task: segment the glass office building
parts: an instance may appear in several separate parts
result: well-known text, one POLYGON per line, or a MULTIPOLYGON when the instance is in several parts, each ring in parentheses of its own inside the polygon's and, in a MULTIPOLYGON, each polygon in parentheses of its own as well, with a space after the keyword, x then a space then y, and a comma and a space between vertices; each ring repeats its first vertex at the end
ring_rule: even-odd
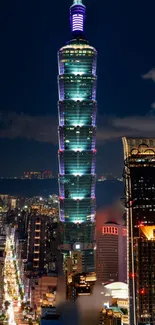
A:
POLYGON ((138 325, 155 324, 155 139, 137 138, 123 138, 125 171, 126 195, 127 219, 127 276, 129 288, 129 325, 138 325))
POLYGON ((96 112, 97 108, 96 95, 96 83, 97 79, 96 72, 96 66, 97 52, 88 42, 84 35, 84 25, 86 9, 81 0, 74 0, 73 4, 70 8, 70 22, 72 34, 72 39, 58 51, 58 69, 59 73, 58 78, 59 102, 58 101, 59 119, 59 184, 60 206, 60 213, 62 248, 64 255, 68 255, 70 251, 75 250, 81 251, 83 270, 87 272, 94 270, 94 240, 95 208, 96 204, 95 195, 95 187, 96 177, 95 172, 96 150, 96 112))

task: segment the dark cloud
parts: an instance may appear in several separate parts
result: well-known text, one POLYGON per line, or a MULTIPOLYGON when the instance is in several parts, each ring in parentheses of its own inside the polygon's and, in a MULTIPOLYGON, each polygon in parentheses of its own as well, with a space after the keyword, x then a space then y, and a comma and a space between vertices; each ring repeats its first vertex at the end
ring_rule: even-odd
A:
POLYGON ((97 135, 99 143, 100 142, 104 140, 109 140, 118 139, 124 136, 141 137, 155 137, 155 126, 154 128, 155 122, 155 118, 151 116, 129 116, 131 117, 119 118, 113 118, 110 120, 108 120, 108 124, 103 125, 103 126, 98 128, 97 135))
POLYGON ((147 116, 149 117, 143 116, 144 117, 134 116, 135 117, 130 116, 132 117, 118 118, 113 121, 113 125, 118 128, 127 128, 127 130, 132 130, 136 132, 142 132, 140 133, 149 132, 154 132, 155 135, 155 130, 154 126, 155 120, 154 118, 147 116))
MULTIPOLYGON (((142 75, 142 78, 146 80, 150 80, 149 79, 153 81, 154 83, 155 81, 155 68, 153 68, 153 69, 146 73, 147 74, 142 75)), ((151 105, 151 108, 154 109, 155 109, 155 103, 154 101, 151 105)))
POLYGON ((151 104, 151 108, 154 110, 155 108, 155 102, 151 104))
POLYGON ((10 113, 6 114, 2 113, 0 115, 0 138, 5 138, 9 139, 22 138, 29 140, 34 140, 40 142, 49 142, 55 144, 57 143, 57 120, 55 117, 51 116, 34 116, 26 115, 22 113, 20 114, 14 113, 10 113))
POLYGON ((150 79, 155 82, 155 68, 152 69, 145 74, 143 75, 142 76, 143 79, 150 79))
MULTIPOLYGON (((56 117, 51 115, 41 116, 32 116, 23 114, 11 113, 6 114, 2 113, 0 115, 0 138, 12 139, 21 138, 29 140, 33 140, 38 142, 42 142, 51 143, 57 145, 57 131, 58 121, 56 117)), ((99 119, 97 134, 97 140, 99 145, 105 141, 109 140, 118 139, 124 136, 147 137, 155 137, 155 117, 149 116, 129 116, 131 117, 119 118, 115 117, 111 118, 101 117, 99 119)))

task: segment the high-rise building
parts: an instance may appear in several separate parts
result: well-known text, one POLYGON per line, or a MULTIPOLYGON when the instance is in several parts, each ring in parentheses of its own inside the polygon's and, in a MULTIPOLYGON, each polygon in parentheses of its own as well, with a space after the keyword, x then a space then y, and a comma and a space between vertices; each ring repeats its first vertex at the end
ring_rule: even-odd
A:
POLYGON ((27 252, 27 264, 28 270, 37 272, 46 270, 45 269, 46 261, 46 254, 47 234, 47 216, 41 215, 34 211, 33 210, 29 216, 28 231, 27 252))
POLYGON ((128 231, 127 238, 127 261, 129 292, 130 307, 129 314, 130 319, 129 322, 131 325, 144 324, 155 324, 155 216, 155 139, 147 139, 123 138, 125 166, 126 195, 127 217, 127 227, 128 231))
POLYGON ((96 268, 97 278, 101 283, 114 282, 118 281, 122 282, 126 282, 127 278, 127 266, 126 268, 127 262, 127 230, 125 225, 119 225, 115 222, 110 221, 105 223, 100 227, 98 227, 98 222, 96 229, 96 268))
POLYGON ((45 273, 49 273, 55 275, 57 274, 57 263, 58 231, 57 222, 49 215, 43 214, 41 210, 32 209, 28 217, 28 229, 27 252, 27 271, 39 273, 41 272, 45 273))
POLYGON ((96 111, 97 107, 96 96, 96 83, 97 79, 96 72, 96 65, 97 53, 94 47, 90 46, 84 35, 84 25, 86 9, 81 0, 74 0, 73 4, 70 8, 70 22, 72 35, 72 39, 58 51, 58 66, 59 74, 58 78, 59 98, 58 106, 59 110, 59 183, 60 205, 60 214, 62 242, 63 257, 68 256, 70 251, 80 251, 82 256, 83 264, 83 271, 91 273, 94 269, 94 245, 95 197, 95 180, 96 182, 95 168, 96 150, 95 146, 96 142, 96 111))
POLYGON ((95 284, 96 280, 96 275, 93 271, 92 273, 86 274, 87 273, 72 274, 68 277, 67 282, 68 280, 67 293, 67 299, 73 301, 74 301, 80 296, 90 296, 92 292, 94 284, 95 284))

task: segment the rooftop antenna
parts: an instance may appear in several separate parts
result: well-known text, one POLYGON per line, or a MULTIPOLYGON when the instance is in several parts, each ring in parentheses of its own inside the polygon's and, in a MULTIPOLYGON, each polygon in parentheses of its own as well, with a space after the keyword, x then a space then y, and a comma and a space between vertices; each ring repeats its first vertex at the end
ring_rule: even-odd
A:
POLYGON ((73 34, 77 33, 79 34, 83 34, 84 30, 84 23, 86 15, 86 8, 84 4, 83 5, 82 0, 73 0, 73 3, 70 8, 70 20, 71 30, 73 34))

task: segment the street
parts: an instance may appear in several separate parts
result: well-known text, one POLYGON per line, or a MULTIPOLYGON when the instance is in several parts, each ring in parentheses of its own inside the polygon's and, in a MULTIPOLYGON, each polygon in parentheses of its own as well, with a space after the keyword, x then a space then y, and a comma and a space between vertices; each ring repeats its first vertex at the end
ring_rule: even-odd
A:
POLYGON ((8 317, 8 324, 10 325, 14 325, 23 323, 22 316, 21 306, 22 300, 20 290, 19 291, 20 285, 20 273, 18 267, 18 265, 14 251, 14 238, 13 234, 7 236, 6 241, 6 246, 5 253, 6 251, 4 270, 4 308, 6 309, 6 313, 8 317))

